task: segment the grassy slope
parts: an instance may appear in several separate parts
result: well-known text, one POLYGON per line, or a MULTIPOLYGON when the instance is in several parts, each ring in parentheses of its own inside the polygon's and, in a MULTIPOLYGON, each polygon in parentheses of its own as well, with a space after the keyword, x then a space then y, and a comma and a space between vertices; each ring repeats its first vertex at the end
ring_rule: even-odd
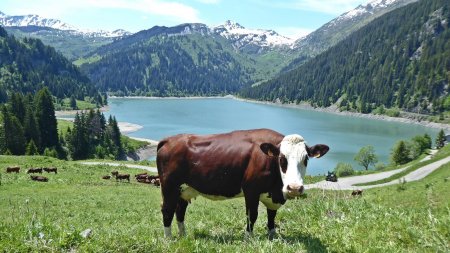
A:
MULTIPOLYGON (((76 250, 80 251, 111 252, 271 252, 350 252, 445 251, 449 251, 450 199, 448 195, 450 172, 450 163, 421 181, 408 183, 400 190, 395 186, 365 191, 362 198, 351 198, 349 192, 337 192, 309 191, 307 199, 290 201, 280 210, 276 220, 279 227, 280 236, 272 241, 267 240, 265 227, 266 219, 265 209, 260 205, 260 215, 255 227, 255 239, 248 241, 243 241, 243 229, 245 225, 245 212, 243 199, 215 202, 199 198, 188 207, 186 224, 188 229, 188 237, 167 242, 162 237, 162 224, 160 210, 160 190, 156 187, 135 183, 117 183, 111 180, 103 180, 99 178, 117 168, 103 166, 85 166, 44 157, 26 157, 0 156, 1 187, 0 192, 0 251, 13 252, 76 250), (44 174, 51 179, 48 183, 31 182, 23 170, 20 174, 6 174, 4 168, 11 165, 19 165, 23 167, 58 166, 59 174, 44 174), (94 231, 89 239, 84 239, 77 235, 88 227, 94 231)), ((140 170, 120 168, 120 172, 136 173, 140 170)))

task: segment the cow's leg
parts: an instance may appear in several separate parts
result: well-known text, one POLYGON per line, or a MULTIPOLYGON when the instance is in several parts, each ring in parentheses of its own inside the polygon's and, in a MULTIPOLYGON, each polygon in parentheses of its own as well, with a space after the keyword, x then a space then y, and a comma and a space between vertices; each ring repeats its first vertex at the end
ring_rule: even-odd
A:
POLYGON ((177 222, 179 233, 180 236, 185 236, 186 234, 185 226, 184 223, 185 215, 188 204, 189 203, 185 200, 181 198, 179 198, 178 203, 176 210, 176 214, 177 222))
POLYGON ((246 237, 251 237, 253 234, 253 228, 258 216, 259 195, 254 194, 250 195, 245 194, 245 198, 246 210, 247 220, 246 237))
POLYGON ((275 219, 277 212, 277 210, 272 210, 268 208, 267 209, 267 213, 268 221, 267 225, 268 227, 268 231, 269 239, 273 239, 273 238, 276 234, 275 223, 275 219))
POLYGON ((175 211, 177 206, 177 202, 179 198, 179 187, 177 186, 169 188, 165 187, 162 188, 163 202, 161 212, 162 210, 164 229, 164 234, 166 238, 170 238, 172 236, 171 231, 171 225, 175 211))

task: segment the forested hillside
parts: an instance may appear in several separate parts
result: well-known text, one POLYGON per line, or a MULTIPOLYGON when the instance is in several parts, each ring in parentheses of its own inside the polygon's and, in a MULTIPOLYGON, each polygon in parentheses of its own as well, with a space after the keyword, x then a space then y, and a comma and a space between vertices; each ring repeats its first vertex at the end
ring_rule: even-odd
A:
POLYGON ((188 36, 157 36, 105 53, 99 61, 82 65, 81 68, 102 91, 117 91, 121 94, 130 95, 174 96, 195 95, 212 95, 227 94, 231 92, 235 92, 250 82, 250 77, 244 68, 229 50, 223 49, 224 45, 211 39, 205 38, 198 34, 193 34, 188 36))
POLYGON ((328 106, 339 101, 338 105, 345 110, 354 110, 367 113, 380 106, 391 107, 397 107, 404 110, 415 112, 436 114, 446 110, 450 110, 449 87, 450 75, 450 31, 449 27, 450 15, 450 0, 423 0, 393 11, 380 17, 325 52, 300 67, 281 76, 257 86, 243 90, 240 95, 250 98, 272 101, 278 99, 284 102, 294 102, 307 101, 316 106, 328 106))
POLYGON ((234 47, 232 43, 224 37, 217 34, 204 24, 185 24, 173 27, 160 27, 156 26, 148 30, 142 31, 110 44, 99 48, 89 57, 80 61, 81 68, 102 91, 110 91, 117 95, 181 96, 190 95, 217 95, 235 93, 243 87, 275 75, 287 61, 288 55, 283 48, 267 50, 260 54, 247 54, 234 47))
POLYGON ((20 41, 10 35, 0 26, 0 103, 5 102, 8 98, 9 94, 13 92, 30 93, 34 94, 44 86, 48 87, 51 93, 58 98, 64 98, 74 96, 82 101, 87 96, 92 98, 95 103, 102 104, 102 99, 97 90, 86 76, 80 73, 79 69, 53 48, 45 45, 38 39, 25 38, 20 41))

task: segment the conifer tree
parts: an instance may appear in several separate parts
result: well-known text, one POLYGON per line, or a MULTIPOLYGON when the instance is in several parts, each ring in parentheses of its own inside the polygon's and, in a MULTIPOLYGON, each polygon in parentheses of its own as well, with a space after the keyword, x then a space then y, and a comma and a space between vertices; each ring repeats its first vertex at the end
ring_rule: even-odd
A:
POLYGON ((393 149, 392 153, 391 154, 391 159, 394 164, 404 164, 408 162, 409 162, 409 156, 408 158, 409 151, 406 146, 405 142, 402 140, 398 142, 397 142, 393 149))
POLYGON ((24 121, 24 126, 23 124, 25 137, 27 142, 29 142, 32 140, 35 145, 39 146, 40 142, 39 130, 38 127, 37 123, 36 118, 32 110, 31 106, 27 106, 24 121))
MULTIPOLYGON (((4 128, 3 117, 0 117, 1 121, 0 119, 0 154, 4 154, 7 148, 6 143, 4 128)), ((2 112, 0 112, 0 116, 2 116, 2 112)), ((2 110, 3 112, 3 108, 2 106, 2 110)))
POLYGON ((12 154, 17 155, 23 155, 25 152, 25 139, 23 129, 18 119, 8 111, 8 109, 4 106, 2 109, 3 121, 3 125, 5 140, 5 146, 12 154))
POLYGON ((115 117, 110 116, 108 122, 108 126, 110 135, 109 136, 113 145, 115 150, 114 155, 116 159, 122 159, 125 153, 121 141, 121 135, 119 127, 115 117))
POLYGON ((45 87, 39 91, 36 96, 36 118, 38 125, 39 132, 40 138, 40 150, 43 150, 48 147, 56 147, 58 144, 58 138, 57 123, 55 115, 55 111, 53 103, 53 99, 48 88, 45 87))
POLYGON ((32 139, 28 142, 28 144, 27 145, 25 154, 28 155, 38 155, 39 153, 37 147, 32 139))
POLYGON ((70 133, 69 144, 69 149, 71 153, 71 156, 73 160, 85 159, 88 158, 89 153, 87 134, 85 123, 85 117, 84 113, 78 114, 78 112, 75 116, 74 123, 73 127, 70 133))
POLYGON ((12 94, 10 100, 11 113, 19 120, 21 124, 23 124, 25 116, 25 107, 24 98, 22 94, 17 92, 12 94))
POLYGON ((442 149, 440 148, 444 147, 446 139, 445 134, 443 129, 441 129, 438 134, 436 138, 436 148, 438 149, 442 149))
POLYGON ((76 100, 74 95, 72 95, 70 99, 70 107, 75 110, 76 109, 78 109, 76 100))

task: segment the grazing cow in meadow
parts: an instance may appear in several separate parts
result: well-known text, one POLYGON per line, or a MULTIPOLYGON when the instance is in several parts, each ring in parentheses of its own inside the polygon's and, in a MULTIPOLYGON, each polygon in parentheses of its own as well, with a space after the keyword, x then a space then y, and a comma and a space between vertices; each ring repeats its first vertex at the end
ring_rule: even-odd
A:
POLYGON ((6 169, 6 173, 13 173, 11 172, 19 173, 20 171, 20 167, 7 167, 6 169))
POLYGON ((35 173, 39 173, 42 174, 42 168, 30 168, 29 170, 28 168, 27 174, 35 173))
POLYGON ((143 172, 145 173, 140 173, 135 175, 135 178, 142 177, 147 177, 148 176, 147 172, 143 172))
POLYGON ((120 181, 119 180, 121 181, 125 179, 129 182, 130 182, 130 175, 128 174, 118 174, 114 177, 116 177, 116 181, 120 181))
POLYGON ((142 183, 149 184, 152 182, 147 178, 137 178, 137 180, 136 178, 137 182, 142 183))
POLYGON ((275 232, 275 218, 277 210, 289 199, 299 197, 304 191, 303 180, 309 158, 314 157, 318 158, 327 153, 330 148, 326 145, 320 144, 313 146, 308 146, 300 135, 283 135, 270 129, 258 129, 254 130, 235 131, 230 133, 200 136, 189 134, 183 134, 169 137, 159 142, 157 149, 157 166, 163 199, 162 210, 165 237, 171 237, 171 223, 175 213, 180 235, 185 235, 184 221, 186 209, 191 200, 199 195, 214 200, 222 200, 244 196, 247 216, 246 236, 251 236, 258 213, 259 200, 267 207, 269 236, 273 236, 275 232))
POLYGON ((359 189, 352 191, 351 195, 354 196, 362 196, 363 190, 359 189))
POLYGON ((156 179, 152 179, 151 182, 153 185, 159 187, 160 185, 160 179, 158 178, 154 178, 156 179))
POLYGON ((106 176, 102 176, 102 179, 108 180, 112 178, 111 177, 110 175, 104 175, 106 176))
POLYGON ((48 178, 43 176, 37 176, 31 175, 30 178, 31 176, 31 180, 35 181, 44 182, 48 182, 48 178))
POLYGON ((112 171, 111 174, 111 175, 115 177, 120 173, 117 171, 112 171))
POLYGON ((140 180, 144 180, 148 179, 149 176, 145 173, 146 174, 141 174, 135 175, 135 179, 138 181, 140 180))
POLYGON ((44 168, 42 169, 48 173, 53 172, 56 174, 57 174, 57 168, 56 167, 53 167, 49 168, 44 168))

